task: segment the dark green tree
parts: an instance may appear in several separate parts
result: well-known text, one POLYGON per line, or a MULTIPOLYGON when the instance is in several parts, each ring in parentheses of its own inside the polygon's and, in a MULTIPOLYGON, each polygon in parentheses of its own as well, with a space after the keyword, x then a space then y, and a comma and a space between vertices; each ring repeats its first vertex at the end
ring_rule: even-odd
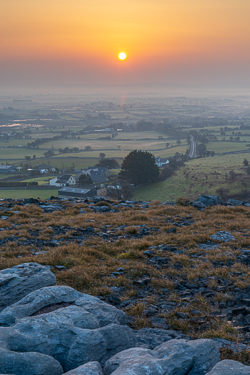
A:
POLYGON ((250 165, 249 164, 248 160, 245 158, 243 161, 243 165, 246 166, 250 165))
POLYGON ((82 186, 88 186, 93 184, 93 182, 91 178, 88 174, 81 174, 78 180, 79 184, 82 186))
POLYGON ((159 175, 159 168, 156 164, 154 155, 148 152, 135 150, 129 153, 124 160, 122 164, 121 171, 118 176, 128 182, 132 183, 136 185, 142 184, 150 182, 155 182, 159 175))

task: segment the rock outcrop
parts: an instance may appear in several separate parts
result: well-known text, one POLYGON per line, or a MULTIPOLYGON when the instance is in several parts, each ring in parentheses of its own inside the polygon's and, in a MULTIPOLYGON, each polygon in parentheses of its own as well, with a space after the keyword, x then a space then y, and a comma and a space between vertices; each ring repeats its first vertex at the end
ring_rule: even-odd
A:
POLYGON ((118 353, 106 362, 104 369, 105 375, 176 375, 205 375, 219 360, 219 352, 214 343, 210 340, 201 340, 189 341, 181 339, 182 340, 173 340, 166 342, 152 350, 140 348, 134 348, 118 353))
POLYGON ((183 334, 167 329, 157 329, 147 328, 135 331, 128 327, 126 314, 112 305, 106 303, 95 297, 78 292, 68 286, 43 286, 55 283, 55 277, 48 268, 35 263, 26 263, 0 272, 2 282, 0 290, 0 297, 5 297, 4 307, 0 313, 0 374, 11 375, 59 375, 63 374, 74 375, 213 375, 250 375, 250 368, 234 361, 226 360, 219 362, 219 347, 223 344, 214 340, 193 340, 183 339, 183 334), (10 296, 6 295, 5 283, 11 289, 11 281, 13 286, 10 296))
POLYGON ((245 366, 242 364, 238 362, 231 360, 224 360, 215 365, 215 367, 206 375, 250 375, 250 366, 245 366))
POLYGON ((0 312, 7 306, 16 302, 31 292, 40 288, 47 286, 51 286, 56 284, 56 279, 54 274, 50 270, 49 266, 43 266, 37 263, 25 263, 0 271, 0 312))

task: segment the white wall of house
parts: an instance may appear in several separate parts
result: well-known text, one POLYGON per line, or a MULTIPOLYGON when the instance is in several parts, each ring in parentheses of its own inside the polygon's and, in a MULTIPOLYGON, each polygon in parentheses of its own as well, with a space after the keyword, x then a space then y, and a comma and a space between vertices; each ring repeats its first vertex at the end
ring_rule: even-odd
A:
POLYGON ((49 184, 53 186, 57 186, 60 187, 61 185, 61 183, 57 183, 55 182, 59 179, 57 177, 52 179, 49 181, 49 184))

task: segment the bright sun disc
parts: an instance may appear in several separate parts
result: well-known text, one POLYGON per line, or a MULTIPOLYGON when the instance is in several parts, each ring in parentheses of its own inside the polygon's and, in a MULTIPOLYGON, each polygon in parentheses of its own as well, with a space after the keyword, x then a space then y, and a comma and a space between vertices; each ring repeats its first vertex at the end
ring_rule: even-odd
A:
POLYGON ((122 52, 121 53, 120 52, 118 56, 120 60, 125 60, 127 56, 126 57, 126 53, 122 52))

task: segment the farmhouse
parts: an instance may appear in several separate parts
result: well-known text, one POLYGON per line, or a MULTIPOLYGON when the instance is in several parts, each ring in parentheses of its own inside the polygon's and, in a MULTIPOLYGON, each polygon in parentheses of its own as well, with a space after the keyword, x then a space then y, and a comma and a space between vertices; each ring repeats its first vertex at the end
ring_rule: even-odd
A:
POLYGON ((54 178, 49 181, 51 186, 59 186, 57 187, 68 186, 75 185, 76 183, 76 182, 75 178, 71 175, 64 175, 62 176, 61 176, 54 178))
POLYGON ((169 165, 169 161, 168 158, 155 157, 155 162, 158 167, 162 167, 167 165, 168 163, 169 165))
POLYGON ((16 171, 16 167, 9 165, 0 165, 0 173, 11 173, 16 171))
POLYGON ((82 171, 82 174, 89 175, 91 178, 93 182, 99 182, 103 181, 110 176, 110 172, 108 168, 104 167, 88 167, 88 169, 82 171))
POLYGON ((43 164, 42 165, 38 165, 35 167, 33 168, 36 170, 40 172, 40 173, 44 173, 53 172, 55 171, 55 168, 50 166, 51 165, 43 164))

